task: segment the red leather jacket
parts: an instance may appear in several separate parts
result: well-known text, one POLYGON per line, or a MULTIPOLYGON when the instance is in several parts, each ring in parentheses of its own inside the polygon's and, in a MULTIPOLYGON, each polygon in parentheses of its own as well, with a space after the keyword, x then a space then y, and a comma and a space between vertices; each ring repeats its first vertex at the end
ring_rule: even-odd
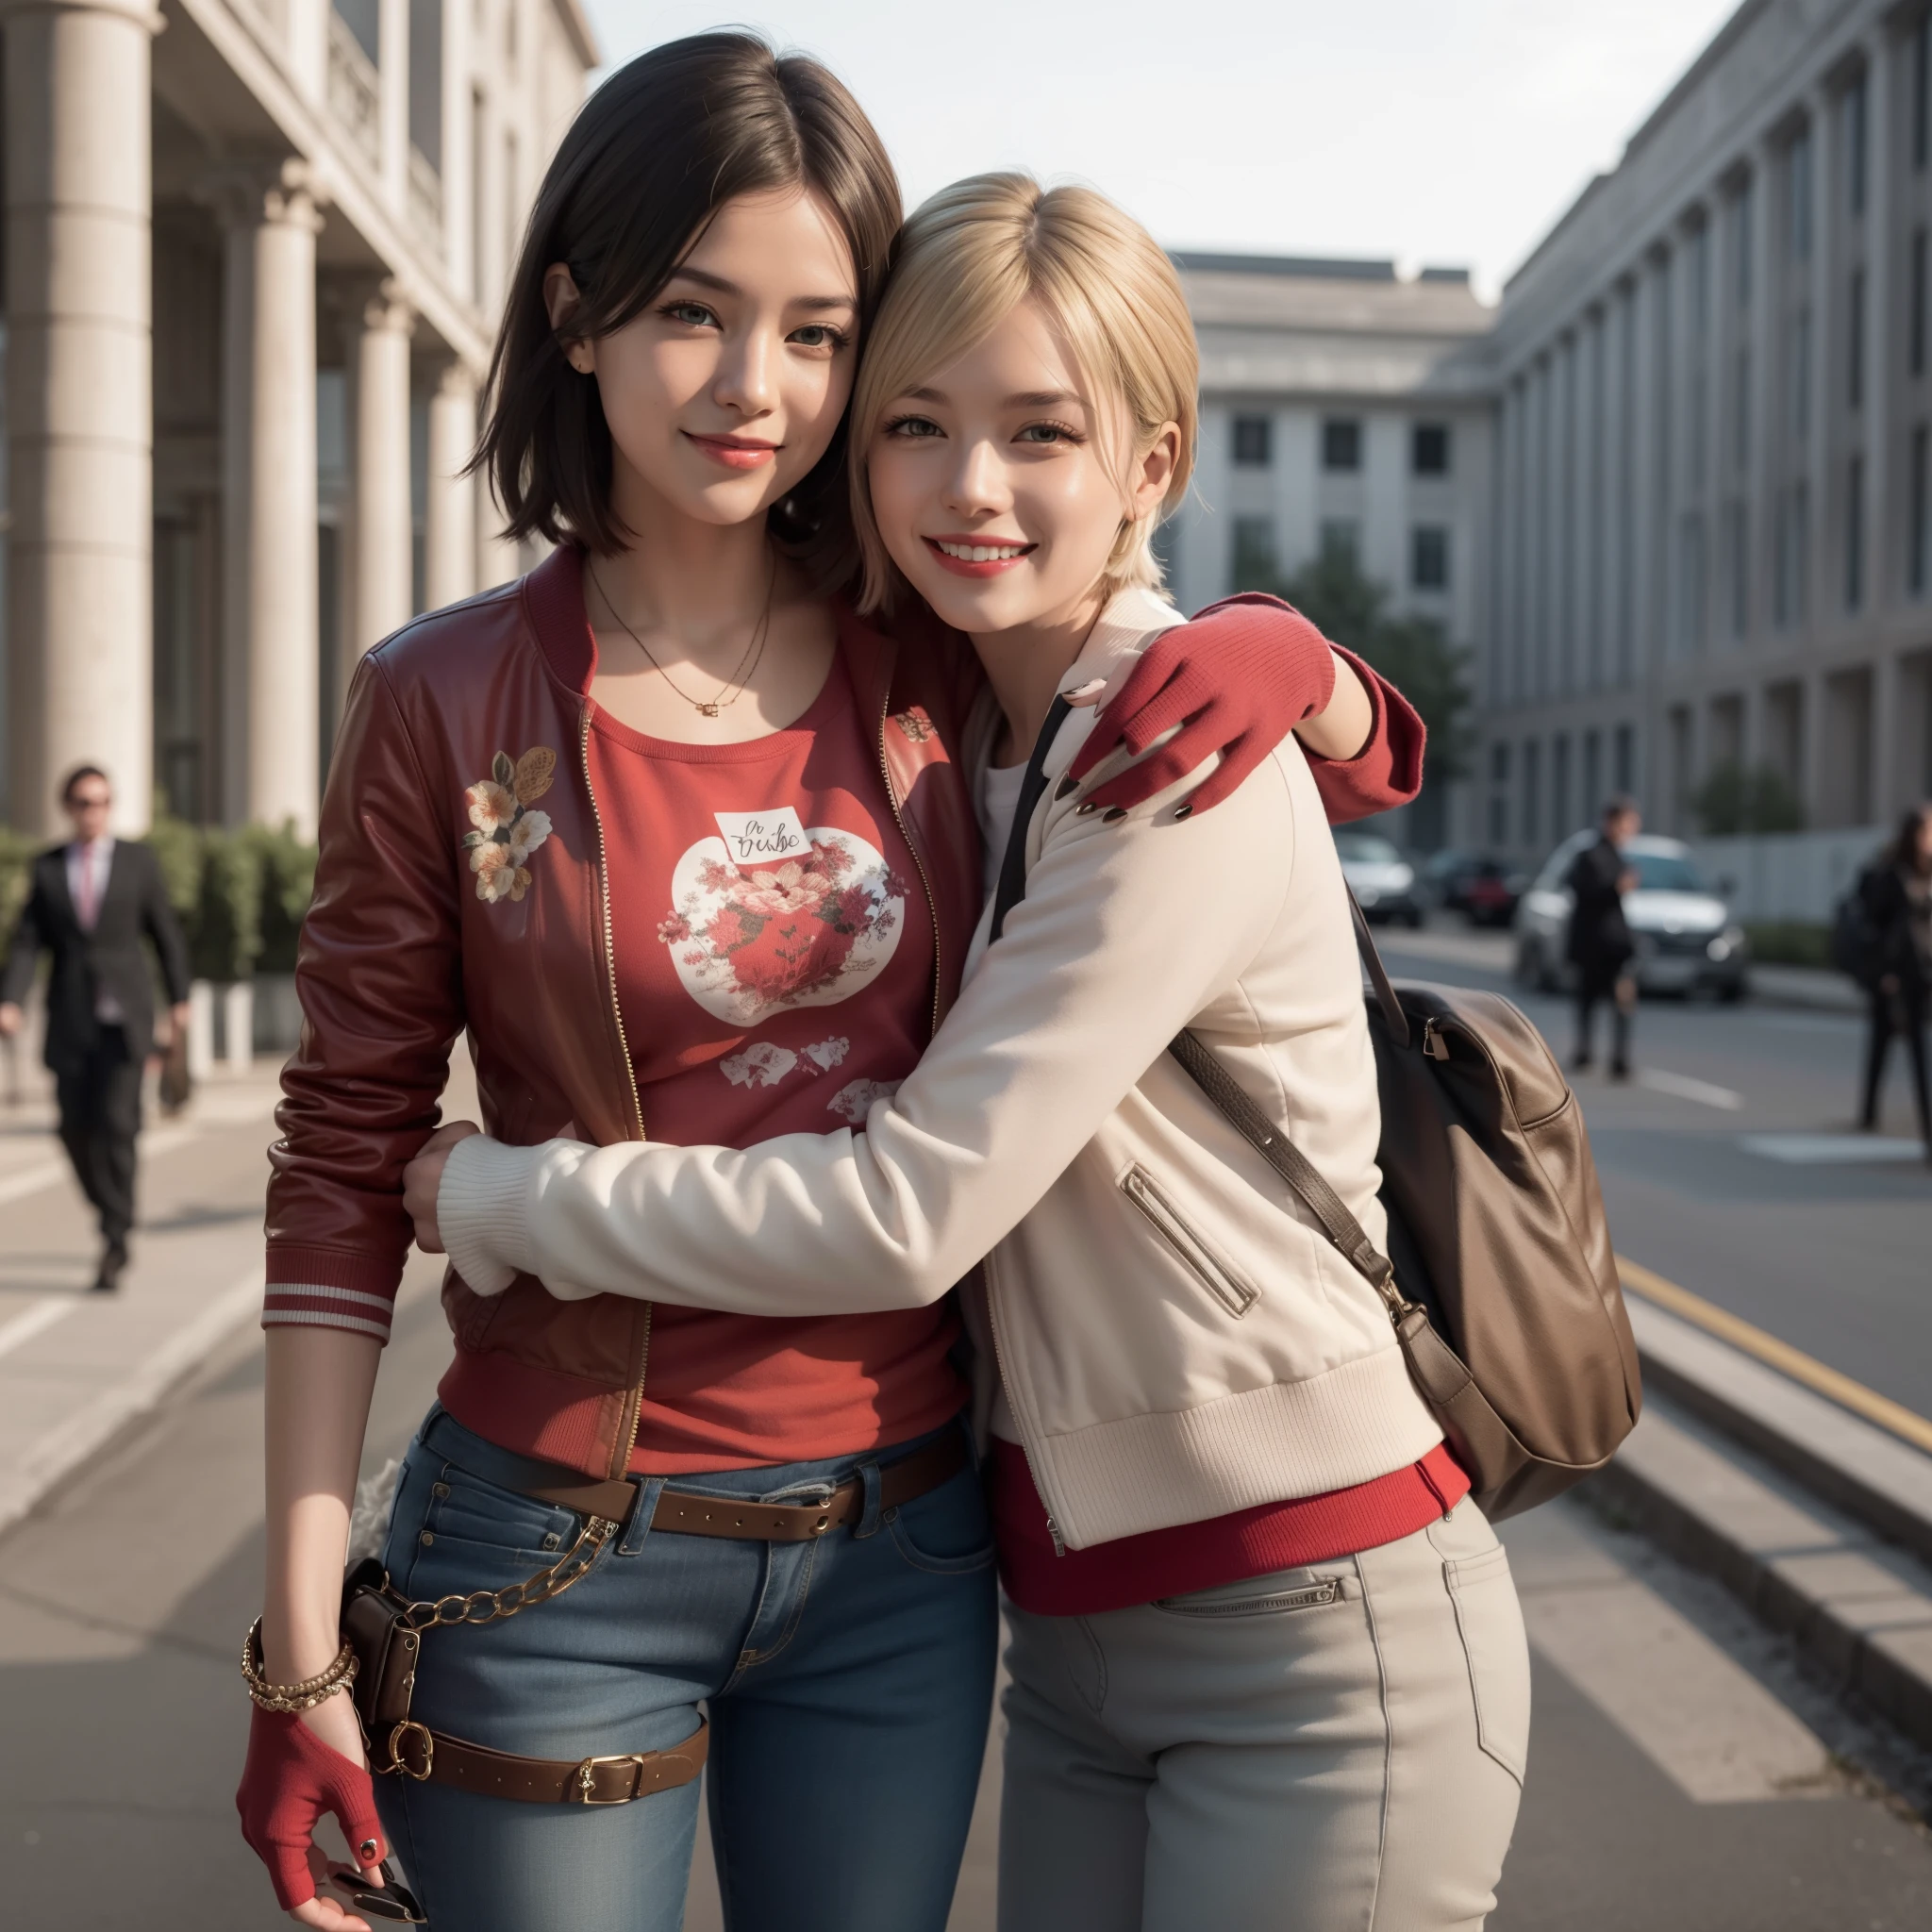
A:
MULTIPOLYGON (((303 1039, 285 1071, 268 1197, 267 1324, 333 1326, 383 1337, 412 1234, 401 1196, 401 1172, 440 1121, 439 1101, 458 1034, 469 1030, 486 1130, 509 1143, 535 1143, 565 1129, 599 1144, 646 1134, 615 994, 601 831, 585 757, 595 652, 582 600, 580 558, 562 549, 521 581, 419 620, 369 654, 354 676, 323 808, 320 864, 298 961, 303 1039)), ((603 1477, 624 1474, 635 1434, 649 1350, 650 1305, 614 1296, 559 1303, 531 1278, 492 1298, 475 1296, 452 1271, 442 1291, 469 1413, 484 1403, 505 1445, 603 1477)), ((842 612, 838 641, 852 685, 874 716, 882 771, 931 903, 937 939, 934 1026, 951 1002, 981 905, 978 838, 969 788, 949 749, 980 674, 968 645, 943 632, 907 648, 842 612)), ((1316 765, 1331 818, 1357 817, 1412 796, 1420 776, 1423 727, 1399 695, 1357 663, 1376 701, 1377 731, 1356 761, 1316 765)), ((1232 625, 1280 623, 1279 608, 1233 604, 1206 621, 1232 625)))

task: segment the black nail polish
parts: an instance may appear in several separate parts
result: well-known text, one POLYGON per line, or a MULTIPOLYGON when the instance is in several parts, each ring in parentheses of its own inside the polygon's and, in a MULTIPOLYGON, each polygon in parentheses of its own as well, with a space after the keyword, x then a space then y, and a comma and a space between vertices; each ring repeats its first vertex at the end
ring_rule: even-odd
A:
POLYGON ((1115 823, 1125 818, 1128 814, 1126 808, 1116 806, 1108 809, 1103 818, 1103 823, 1108 824, 1115 823))
POLYGON ((1174 821, 1183 821, 1190 817, 1194 808, 1191 802, 1175 808, 1172 814, 1174 821))
POLYGON ((1076 808, 1075 816, 1088 816, 1100 808, 1095 802, 1090 800, 1076 808))
POLYGON ((1070 795, 1078 789, 1078 780, 1070 774, 1062 778, 1055 791, 1055 800, 1060 800, 1070 795))

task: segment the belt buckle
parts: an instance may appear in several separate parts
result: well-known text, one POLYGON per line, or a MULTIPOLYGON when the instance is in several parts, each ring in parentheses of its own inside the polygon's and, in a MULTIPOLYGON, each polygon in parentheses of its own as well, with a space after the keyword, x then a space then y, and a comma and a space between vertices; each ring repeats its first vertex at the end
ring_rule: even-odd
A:
POLYGON ((434 1758, 434 1737, 427 1727, 417 1722, 406 1719, 396 1724, 390 1734, 389 1744, 391 1770, 398 1771, 416 1781, 427 1781, 432 1774, 434 1758), (403 1757, 399 1745, 407 1733, 421 1735, 422 1770, 418 1770, 403 1757))
POLYGON ((623 1754, 605 1757, 587 1757, 577 1765, 571 1787, 566 1794, 565 1802, 592 1807, 608 1807, 631 1802, 638 1797, 643 1766, 643 1757, 640 1754, 623 1754), (606 1798, 595 1795, 596 1767, 608 1764, 628 1764, 632 1770, 631 1789, 622 1796, 606 1798))

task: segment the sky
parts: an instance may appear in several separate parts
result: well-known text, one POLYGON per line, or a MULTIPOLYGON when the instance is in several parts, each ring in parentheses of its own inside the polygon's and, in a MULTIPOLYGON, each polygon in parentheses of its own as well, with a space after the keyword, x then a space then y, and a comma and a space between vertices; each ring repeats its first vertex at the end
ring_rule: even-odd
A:
POLYGON ((1170 247, 1394 258, 1406 273, 1424 264, 1467 265, 1490 300, 1594 174, 1614 165, 1624 142, 1736 8, 1731 0, 980 0, 954 8, 921 0, 756 0, 737 14, 722 0, 586 0, 608 63, 685 34, 739 22, 823 58, 848 83, 881 131, 900 170, 909 206, 959 175, 1021 164, 1046 180, 1088 180, 1131 209, 1170 247))

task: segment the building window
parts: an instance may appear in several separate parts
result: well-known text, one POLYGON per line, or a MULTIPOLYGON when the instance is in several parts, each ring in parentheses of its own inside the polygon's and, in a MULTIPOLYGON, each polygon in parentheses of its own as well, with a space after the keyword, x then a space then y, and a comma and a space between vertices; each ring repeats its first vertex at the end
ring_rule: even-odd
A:
POLYGON ((1684 518, 1681 534, 1681 563, 1677 635, 1680 652, 1695 652, 1703 643, 1706 618, 1707 564, 1706 529, 1703 515, 1692 512, 1684 518))
POLYGON ((1450 579, 1450 533, 1446 527, 1439 525, 1417 525, 1411 531, 1411 586, 1418 591, 1447 591, 1450 579))
POLYGON ((1328 419, 1323 423, 1323 469, 1332 472, 1356 472, 1361 468, 1361 423, 1355 419, 1328 419))
POLYGON ((1790 420, 1793 437, 1802 440, 1808 428, 1811 333, 1809 308, 1800 308, 1791 319, 1790 347, 1790 420))
POLYGON ((1510 772, 1510 746, 1506 743, 1491 744, 1490 757, 1489 842, 1497 848, 1506 845, 1508 839, 1507 817, 1508 797, 1507 792, 1510 772))
POLYGON ((1912 158, 1915 169, 1923 170, 1926 165, 1928 150, 1928 119, 1932 119, 1932 14, 1922 14, 1914 35, 1912 61, 1912 158))
POLYGON ((1850 279, 1847 310, 1847 338, 1846 395, 1848 408, 1855 411, 1862 408, 1863 391, 1866 280, 1864 269, 1860 267, 1853 272, 1850 279))
POLYGON ((1846 89, 1842 103, 1848 212, 1856 219, 1864 215, 1867 200, 1867 81, 1861 74, 1846 89))
POLYGON ((1864 467, 1862 455, 1854 455, 1849 459, 1846 475, 1843 539, 1844 552, 1843 597, 1846 610, 1857 612, 1862 606, 1862 574, 1864 541, 1864 467))
POLYGON ((1571 739, 1567 733, 1558 733, 1553 740, 1551 768, 1552 837, 1562 838, 1574 827, 1571 793, 1571 739))
POLYGON ((1359 557, 1359 525, 1353 519, 1324 519, 1320 526, 1320 549, 1324 556, 1340 558, 1344 556, 1352 561, 1359 557))
POLYGON ((1231 588, 1234 591, 1273 591, 1278 581, 1277 557, 1273 522, 1267 518, 1239 517, 1234 520, 1231 565, 1231 588))
POLYGON ((1613 742, 1613 788, 1618 793, 1627 796, 1635 793, 1636 741, 1634 725, 1624 723, 1616 726, 1613 742))
POLYGON ((1735 277, 1735 298, 1740 307, 1746 305, 1750 299, 1752 279, 1752 235, 1753 190, 1751 180, 1747 177, 1739 188, 1730 204, 1735 277))
POLYGON ((1266 468, 1272 464, 1272 420, 1266 416, 1240 415, 1233 420, 1233 462, 1240 467, 1266 468))
POLYGON ((1740 347, 1735 356, 1733 366, 1732 423, 1734 461, 1740 468, 1748 462, 1750 454, 1751 376, 1750 352, 1747 347, 1740 347))
POLYGON ((1932 486, 1932 476, 1928 476, 1928 461, 1932 461, 1932 439, 1928 439, 1928 426, 1923 423, 1914 427, 1911 440, 1908 479, 1908 587, 1913 595, 1923 595, 1927 584, 1928 533, 1928 486, 1932 486))
POLYGON ((1729 590, 1729 629, 1733 637, 1741 638, 1747 633, 1749 615, 1749 593, 1747 527, 1747 511, 1744 503, 1733 500, 1727 507, 1726 544, 1729 590))
POLYGON ((1602 741, 1600 732, 1593 728, 1584 733, 1582 757, 1583 789, 1578 815, 1586 824, 1596 817, 1603 803, 1602 787, 1602 741))
POLYGON ((1809 258, 1811 232, 1810 180, 1810 140, 1808 131, 1800 131, 1790 142, 1785 156, 1786 220, 1787 247, 1790 258, 1801 263, 1809 258))
POLYGON ((1928 251, 1927 229, 1922 225, 1912 235, 1908 276, 1907 356, 1908 373, 1915 377, 1924 374, 1926 356, 1928 251))
POLYGON ((1447 425, 1417 424, 1412 430, 1412 472, 1418 476, 1440 476, 1449 475, 1451 468, 1451 430, 1447 425))
POLYGON ((1523 745, 1523 785, 1521 802, 1521 828, 1523 842, 1535 847, 1541 839, 1541 746, 1538 741, 1528 740, 1523 745))
POLYGON ((1807 561, 1808 547, 1808 491, 1801 481, 1781 491, 1777 499, 1774 529, 1773 609, 1774 624, 1782 628, 1802 621, 1807 598, 1807 561))

